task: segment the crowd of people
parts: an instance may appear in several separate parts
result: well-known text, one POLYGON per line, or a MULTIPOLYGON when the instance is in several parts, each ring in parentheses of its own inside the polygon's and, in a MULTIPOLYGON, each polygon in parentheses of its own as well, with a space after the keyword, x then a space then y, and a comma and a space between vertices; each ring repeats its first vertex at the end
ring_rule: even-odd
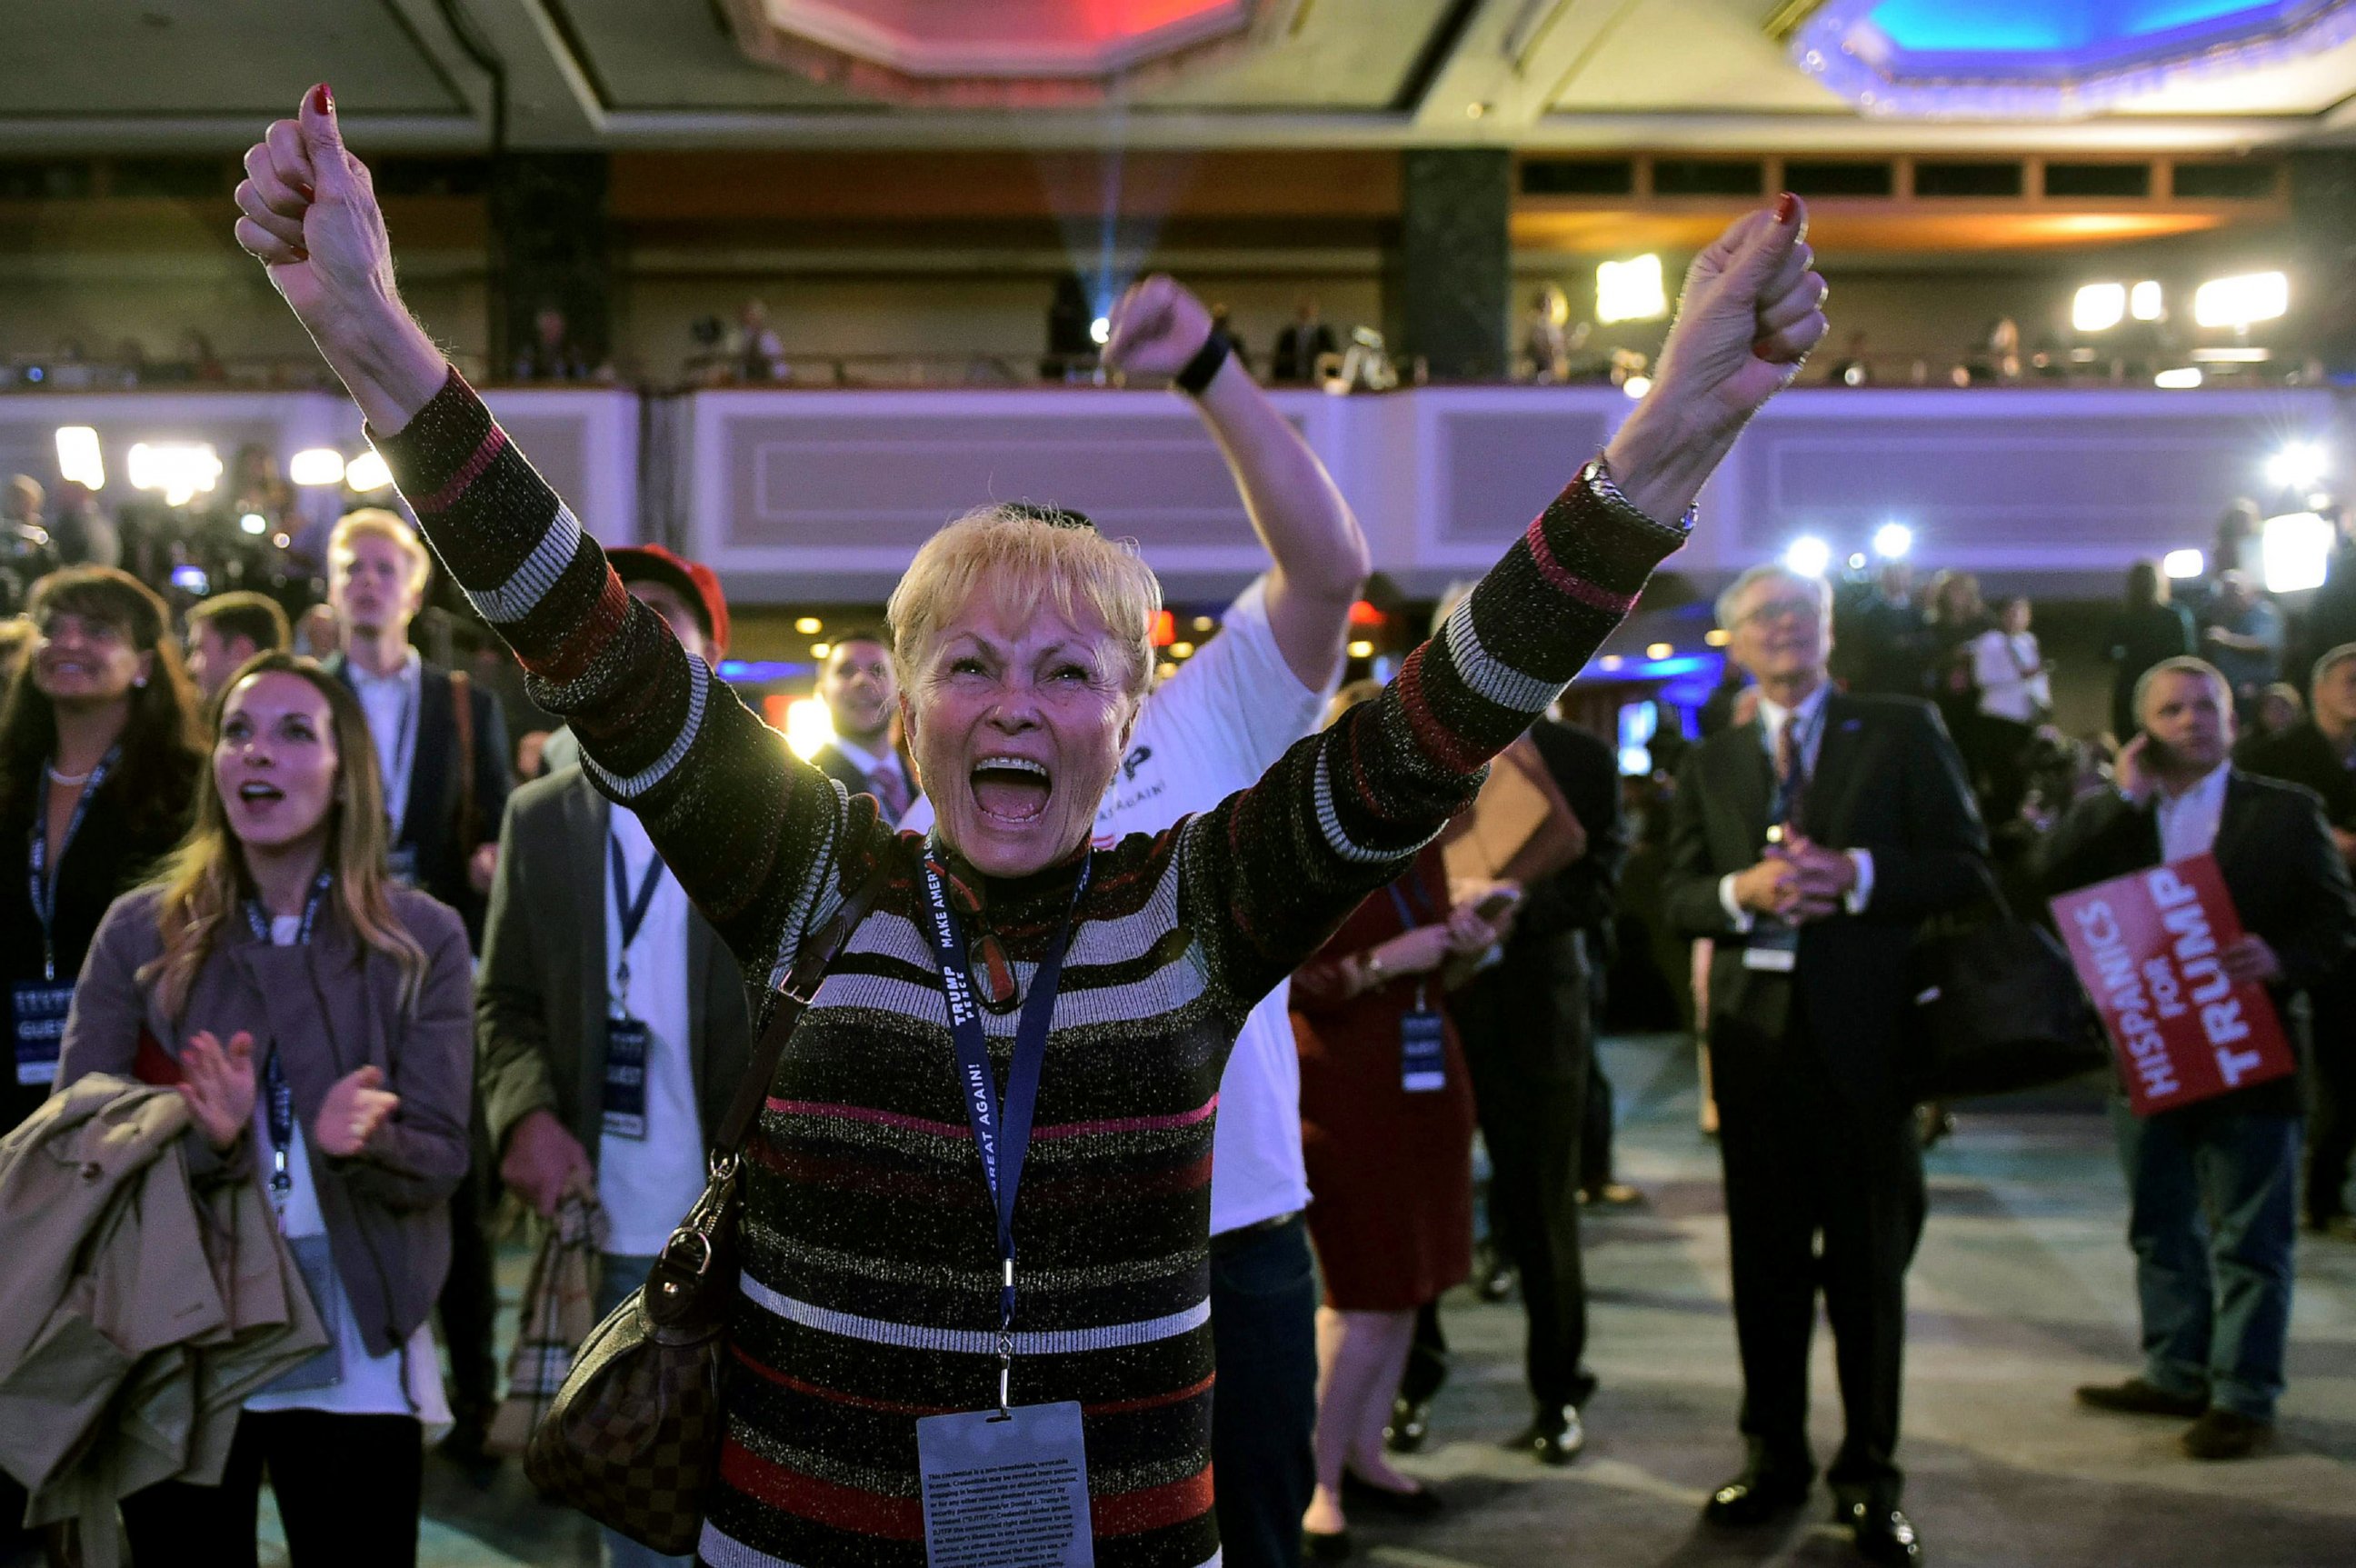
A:
MULTIPOLYGON (((489 1212, 498 1188, 591 1251, 600 1314, 696 1265, 682 1219, 723 1183, 743 1202, 712 1471, 699 1477, 696 1561, 815 1567, 921 1561, 943 1420, 971 1411, 1005 1422, 1017 1498, 1076 1467, 1097 1562, 1270 1564, 1350 1556, 1352 1519, 1448 1506, 1389 1459, 1427 1441, 1448 1356, 1435 1304, 1474 1273, 1472 1138, 1486 1144, 1494 1245, 1521 1284, 1532 1461, 1575 1461, 1591 1394, 1580 1197, 1608 1194, 1609 1092, 1594 1058, 1596 993, 1631 842, 1613 751, 1549 709, 1686 533, 1704 479, 1826 330, 1799 202, 1746 216, 1697 261, 1648 399, 1386 685, 1335 689, 1369 553, 1346 503, 1194 295, 1153 277, 1112 312, 1106 360, 1185 393, 1224 454, 1269 562, 1192 660, 1154 686, 1152 575, 1076 512, 1001 502, 949 522, 916 554, 879 627, 838 633, 819 682, 835 738, 805 765, 712 674, 732 631, 718 576, 666 549, 590 540, 400 302, 382 223, 323 87, 249 156, 239 232, 360 408, 412 515, 360 507, 324 540, 325 612, 245 590, 177 607, 119 565, 61 565, 33 578, 0 721, 0 841, 24 855, 2 893, 14 1064, 0 1147, 0 1247, 17 1259, 0 1320, 0 1376, 99 1391, 37 1405, 0 1444, 0 1517, 78 1529, 83 1562, 253 1561, 258 1488, 268 1477, 294 1563, 413 1563, 425 1434, 465 1466, 495 1466, 489 1212), (496 695, 413 646, 436 562, 564 725, 519 769, 496 695), (784 976, 822 963, 741 1151, 719 1145, 784 976), (98 1367, 92 1334, 142 1351, 98 1367)), ((2025 604, 1989 620, 1966 579, 1917 607, 1894 574, 1842 616, 1826 582, 1755 567, 1719 604, 1748 710, 1686 750, 1658 824, 1664 918, 1711 950, 1704 1005, 1725 1170, 1746 1460, 1704 1509, 1712 1527, 1756 1524, 1808 1497, 1807 1348, 1818 1295, 1832 1317, 1847 1436, 1828 1472, 1836 1516, 1867 1562, 1920 1561, 1897 1458, 1906 1269, 1925 1219, 1921 1135, 1900 1061, 1914 933, 1983 896, 1995 822, 2029 821, 2037 782, 1996 755, 2038 730, 2051 698, 2025 604)), ((2214 847, 2249 930, 2222 961, 2282 995, 2353 993, 2356 643, 2318 660, 2314 727, 2276 737, 2299 766, 2338 774, 2334 811, 2231 764, 2236 689, 2216 667, 2173 650, 2136 676, 2127 741, 2102 788, 2054 800, 2024 863, 2057 889, 2214 847)), ((2089 1405, 2185 1418, 2193 1455, 2222 1459, 2262 1444, 2283 1382, 2300 1109, 2295 1083, 2121 1127, 2149 1355, 2136 1378, 2080 1391, 2089 1405)), ((609 1528, 609 1562, 676 1561, 609 1528)), ((2219 625, 2262 640, 2221 580, 2219 625)), ((515 1377, 544 1394, 571 1349, 515 1377)))

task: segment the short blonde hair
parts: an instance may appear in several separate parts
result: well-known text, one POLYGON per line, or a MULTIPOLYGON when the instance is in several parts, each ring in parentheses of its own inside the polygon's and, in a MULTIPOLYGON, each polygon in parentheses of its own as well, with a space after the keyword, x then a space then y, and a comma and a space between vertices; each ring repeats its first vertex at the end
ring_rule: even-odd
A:
POLYGON ((980 508, 945 525, 918 551, 885 607, 895 668, 903 690, 915 690, 916 678, 948 625, 985 581, 993 579, 1017 618, 1028 619, 1044 599, 1066 619, 1082 624, 1081 607, 1105 626, 1119 645, 1123 664, 1118 671, 1127 693, 1142 697, 1153 669, 1151 629, 1162 604, 1158 581, 1130 544, 1108 540, 1089 525, 1048 521, 1034 509, 1001 505, 980 508))
POLYGON ((431 576, 433 559, 413 528, 401 515, 382 508, 360 508, 344 515, 336 525, 327 545, 330 564, 353 556, 352 542, 360 537, 372 537, 388 541, 402 552, 411 561, 410 589, 421 589, 431 576))

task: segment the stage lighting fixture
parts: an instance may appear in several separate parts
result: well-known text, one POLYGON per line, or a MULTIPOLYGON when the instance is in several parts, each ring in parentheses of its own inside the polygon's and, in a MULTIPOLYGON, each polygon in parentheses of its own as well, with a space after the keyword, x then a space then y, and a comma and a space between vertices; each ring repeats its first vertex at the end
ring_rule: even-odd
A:
POLYGON ((1374 645, 1370 639, 1355 639, 1347 643, 1345 650, 1348 656, 1355 659, 1370 659, 1374 652, 1374 645))
POLYGON ((268 531, 267 521, 261 513, 246 512, 240 519, 240 527, 246 534, 260 536, 268 531))
POLYGON ((2284 316, 2287 308, 2287 278, 2285 273, 2275 271, 2216 279, 2200 285, 2194 295, 2194 317, 2199 327, 2243 328, 2284 316))
POLYGON ((1712 648, 1724 648, 1730 642, 1730 633, 1723 628, 1713 628, 1705 634, 1706 645, 1712 648))
POLYGON ((806 761, 834 737, 830 716, 824 703, 814 696, 805 695, 792 700, 786 709, 785 736, 787 746, 798 757, 806 761))
POLYGON ((1860 571, 1868 564, 1868 558, 1863 552, 1852 552, 1847 559, 1847 568, 1853 572, 1860 571))
POLYGON ((1887 560, 1903 559, 1910 552, 1913 540, 1911 529, 1902 524, 1893 521, 1881 525, 1875 532, 1872 542, 1873 551, 1876 555, 1887 560))
POLYGON ((2074 329, 2084 334, 2104 331, 2118 325, 2126 313, 2127 293, 2125 285, 2117 283, 2086 285, 2076 291, 2072 306, 2072 323, 2074 329))
POLYGON ((371 492, 391 486, 391 480, 389 467, 382 457, 372 449, 361 453, 350 460, 345 470, 344 482, 353 491, 362 493, 371 492))
POLYGON ((185 506, 198 493, 210 493, 216 487, 223 467, 213 446, 208 443, 136 443, 130 448, 127 464, 129 478, 134 489, 162 492, 168 507, 185 506))
POLYGON ((2278 594, 2319 587, 2324 581, 2338 535, 2330 521, 2309 510, 2270 518, 2262 525, 2262 562, 2265 590, 2278 594))
POLYGON ((807 616, 797 618, 794 624, 795 631, 806 635, 813 635, 822 629, 822 622, 819 618, 807 616))
POLYGON ((2162 558, 2161 568, 2163 575, 2169 579, 2185 580, 2201 577, 2205 569, 2205 557, 2200 549, 2183 548, 2168 552, 2162 558))
POLYGON ((1823 576, 1828 569, 1831 562, 1831 551, 1824 540, 1814 536, 1800 536, 1788 545, 1783 558, 1784 565, 1793 572, 1807 576, 1823 576))
POLYGON ((1623 393, 1632 400, 1641 400, 1649 393, 1653 384, 1649 377, 1639 375, 1628 377, 1622 384, 1623 393))
POLYGON ((90 426, 59 427, 54 435, 59 476, 62 479, 79 484, 92 491, 102 490, 106 480, 98 434, 90 426))
POLYGON ((1645 651, 1647 660, 1656 661, 1665 660, 1673 656, 1675 648, 1670 643, 1662 642, 1648 645, 1645 651))
POLYGON ((1110 324, 1108 317, 1098 316, 1092 320, 1089 327, 1089 336, 1092 341, 1100 347, 1108 343, 1110 333, 1110 324))
POLYGON ((2199 388, 2204 382, 2204 373, 2199 366, 2188 366, 2158 371, 2154 378, 2156 387, 2167 390, 2188 390, 2199 388))
POLYGON ((311 448, 296 452, 289 461, 287 472, 290 482, 298 487, 319 488, 335 486, 343 482, 347 470, 346 463, 340 452, 331 448, 311 448))
POLYGON ((1655 253, 1647 253, 1624 262, 1605 262, 1597 268, 1596 320, 1601 324, 1660 318, 1668 313, 1661 258, 1655 253))
POLYGON ((2146 280, 2134 285, 2128 295, 2129 314, 2138 322, 2158 321, 2164 314, 2164 296, 2161 285, 2157 281, 2146 280))
POLYGON ((2311 490, 2322 478, 2327 467, 2326 454, 2319 445, 2308 442, 2297 442, 2286 446, 2268 459, 2265 471, 2268 483, 2279 489, 2303 491, 2311 490))

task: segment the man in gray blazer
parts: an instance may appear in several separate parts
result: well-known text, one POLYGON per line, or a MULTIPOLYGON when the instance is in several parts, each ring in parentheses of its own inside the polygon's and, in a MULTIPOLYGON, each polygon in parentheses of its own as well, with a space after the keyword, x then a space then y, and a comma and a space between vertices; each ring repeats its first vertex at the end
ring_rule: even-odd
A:
MULTIPOLYGON (((601 1316, 643 1283, 655 1255, 704 1187, 708 1144, 747 1067, 752 1036, 742 973, 733 956, 663 865, 634 813, 610 803, 578 766, 521 787, 509 800, 490 898, 476 999, 478 1074, 502 1180, 545 1218, 568 1190, 596 1195, 609 1222, 596 1307, 601 1316)), ((716 576, 653 545, 613 549, 608 555, 625 584, 670 625, 689 652, 716 663, 724 649, 728 621, 716 576)), ((626 1565, 672 1562, 608 1531, 608 1562, 626 1565)))

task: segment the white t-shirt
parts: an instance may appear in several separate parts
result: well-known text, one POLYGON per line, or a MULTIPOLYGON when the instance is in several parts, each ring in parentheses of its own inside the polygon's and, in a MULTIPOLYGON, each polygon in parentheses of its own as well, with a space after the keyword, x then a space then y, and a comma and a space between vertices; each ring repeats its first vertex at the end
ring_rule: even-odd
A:
MULTIPOLYGON (((325 1388, 252 1394, 244 1402, 244 1409, 263 1412, 296 1409, 337 1413, 414 1415, 431 1426, 451 1422, 430 1326, 422 1323, 402 1348, 378 1357, 368 1352, 347 1291, 337 1288, 332 1303, 315 1302, 333 1336, 340 1364, 340 1380, 325 1388)), ((309 1158, 306 1131, 298 1113, 294 1120, 287 1155, 292 1185, 280 1213, 281 1233, 289 1240, 327 1234, 309 1158)), ((273 1165, 274 1145, 269 1122, 269 1092, 262 1062, 256 1061, 257 1092, 250 1137, 266 1185, 273 1165)), ((300 932, 300 916, 273 917, 272 940, 278 946, 293 945, 300 932)))
MULTIPOLYGON (((1148 697, 1130 746, 1098 811, 1095 841, 1105 845, 1133 832, 1157 832, 1258 781, 1289 746, 1317 726, 1331 692, 1304 687, 1278 648, 1267 616, 1264 581, 1256 581, 1229 607, 1220 632, 1148 697)), ((1249 1013, 1223 1075, 1215 1141, 1211 1230, 1215 1235, 1302 1208, 1310 1199, 1301 1147, 1298 1057, 1288 1013, 1289 983, 1281 983, 1249 1013)), ((928 832, 935 818, 928 800, 918 799, 899 826, 928 832)))
MULTIPOLYGON (((609 1221, 608 1254, 637 1257, 656 1255, 705 1187, 706 1160, 692 1073, 688 965, 689 902, 675 875, 660 873, 648 914, 628 950, 627 1014, 649 1026, 646 1079, 646 1137, 633 1138, 605 1132, 596 1149, 599 1197, 609 1221)), ((610 832, 622 850, 626 878, 633 898, 657 855, 641 821, 627 809, 614 805, 609 811, 610 832)), ((600 846, 608 859, 605 902, 607 1017, 623 1012, 621 918, 610 873, 610 852, 600 846)))
POLYGON ((2040 645, 2032 631, 2013 635, 1993 628, 1979 635, 1971 644, 1975 680, 1980 693, 1981 712, 2028 725, 2038 721, 2040 713, 2051 708, 2050 678, 2042 664, 2040 645))

